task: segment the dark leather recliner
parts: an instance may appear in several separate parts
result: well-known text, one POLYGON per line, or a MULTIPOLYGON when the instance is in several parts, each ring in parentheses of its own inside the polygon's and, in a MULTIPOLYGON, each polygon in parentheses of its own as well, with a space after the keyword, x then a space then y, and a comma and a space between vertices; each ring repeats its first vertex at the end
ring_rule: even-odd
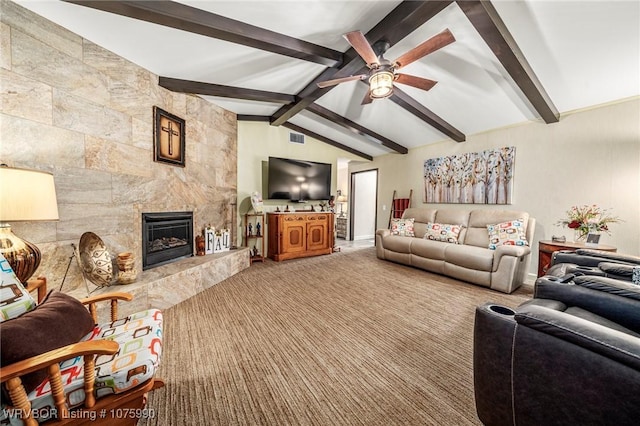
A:
POLYGON ((569 274, 598 275, 628 281, 632 281, 633 268, 640 266, 640 257, 591 249, 579 249, 575 251, 558 251, 553 253, 549 269, 547 271, 548 275, 562 276, 569 274))
POLYGON ((474 334, 474 388, 478 418, 486 425, 637 425, 640 419, 640 287, 627 282, 594 276, 570 276, 563 278, 545 276, 537 280, 533 299, 513 309, 490 303, 477 307, 474 334))

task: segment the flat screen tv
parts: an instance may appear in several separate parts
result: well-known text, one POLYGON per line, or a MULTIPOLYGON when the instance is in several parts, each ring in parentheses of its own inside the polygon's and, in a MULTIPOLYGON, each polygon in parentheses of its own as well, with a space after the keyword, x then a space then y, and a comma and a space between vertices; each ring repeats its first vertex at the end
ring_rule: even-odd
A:
POLYGON ((307 200, 329 200, 331 191, 331 164, 300 160, 289 159, 273 157, 269 157, 268 168, 268 198, 290 200, 296 202, 301 202, 307 200))

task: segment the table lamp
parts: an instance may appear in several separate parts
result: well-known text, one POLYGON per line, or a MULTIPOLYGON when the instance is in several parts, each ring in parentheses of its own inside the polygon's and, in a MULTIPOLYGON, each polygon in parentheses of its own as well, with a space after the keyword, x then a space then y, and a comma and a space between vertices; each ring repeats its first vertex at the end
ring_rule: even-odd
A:
POLYGON ((20 281, 24 283, 36 272, 41 260, 41 253, 35 245, 16 236, 12 231, 9 222, 38 221, 46 221, 59 220, 53 174, 41 171, 12 168, 2 164, 0 168, 0 251, 7 260, 20 281))
POLYGON ((336 201, 340 204, 340 210, 339 217, 343 217, 344 215, 343 208, 343 204, 347 202, 347 196, 345 195, 339 194, 336 201))

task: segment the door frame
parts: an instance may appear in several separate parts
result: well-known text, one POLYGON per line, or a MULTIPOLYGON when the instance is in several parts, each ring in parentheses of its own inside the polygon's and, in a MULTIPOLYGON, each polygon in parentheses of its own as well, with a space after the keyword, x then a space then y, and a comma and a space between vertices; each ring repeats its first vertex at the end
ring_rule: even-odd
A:
POLYGON ((349 174, 350 184, 349 194, 350 202, 348 214, 349 218, 349 224, 348 241, 354 241, 354 237, 353 232, 354 228, 355 196, 355 183, 356 175, 362 173, 376 171, 375 188, 375 205, 373 213, 374 217, 374 234, 377 227, 377 213, 378 199, 379 177, 379 168, 373 168, 369 169, 352 172, 349 174))

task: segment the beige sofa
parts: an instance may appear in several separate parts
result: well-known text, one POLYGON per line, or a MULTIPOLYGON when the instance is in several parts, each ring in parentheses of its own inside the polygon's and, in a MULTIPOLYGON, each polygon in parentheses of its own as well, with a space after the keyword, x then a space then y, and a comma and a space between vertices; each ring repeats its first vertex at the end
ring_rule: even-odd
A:
POLYGON ((445 275, 506 293, 511 293, 523 283, 530 263, 531 247, 524 246, 502 245, 493 250, 489 249, 489 237, 487 226, 521 218, 526 225, 525 232, 527 241, 531 244, 535 227, 535 219, 529 217, 529 213, 518 211, 483 209, 474 210, 468 209, 446 209, 410 208, 404 211, 403 218, 414 218, 415 237, 392 235, 390 230, 384 229, 376 231, 376 249, 378 258, 416 267, 432 272, 445 275), (423 239, 429 222, 436 223, 462 225, 457 244, 423 239))

